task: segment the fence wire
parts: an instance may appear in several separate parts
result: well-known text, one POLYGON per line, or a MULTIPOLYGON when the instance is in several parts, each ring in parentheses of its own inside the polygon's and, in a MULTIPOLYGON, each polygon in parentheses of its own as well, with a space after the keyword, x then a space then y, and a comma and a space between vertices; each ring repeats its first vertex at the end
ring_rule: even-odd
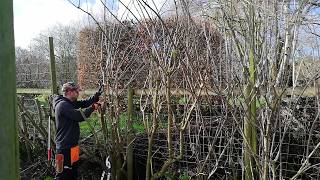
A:
MULTIPOLYGON (((213 179, 230 179, 234 178, 238 179, 242 176, 243 168, 243 138, 241 130, 242 124, 238 125, 241 121, 241 117, 233 116, 227 111, 217 104, 211 105, 200 105, 199 111, 193 114, 183 137, 183 141, 185 142, 183 158, 175 163, 171 168, 171 172, 176 172, 176 175, 186 173, 190 176, 199 175, 200 172, 207 176, 211 174, 213 179)), ((316 98, 301 98, 297 99, 289 98, 287 103, 283 103, 281 108, 282 116, 274 127, 272 135, 271 159, 277 159, 269 165, 273 164, 275 176, 289 179, 297 173, 308 156, 313 151, 315 151, 308 161, 312 166, 299 178, 306 179, 319 179, 320 174, 319 170, 320 156, 320 150, 314 148, 320 143, 319 136, 319 123, 317 102, 316 98), (286 111, 291 111, 290 118, 285 115, 286 111), (279 151, 279 159, 275 157, 279 151)), ((155 143, 152 147, 152 156, 153 172, 159 171, 164 162, 167 160, 168 154, 167 132, 165 125, 155 136, 155 143)), ((143 168, 147 160, 148 138, 146 133, 141 133, 136 136, 134 148, 135 155, 137 159, 136 164, 139 168, 143 168)), ((177 129, 174 129, 173 136, 173 146, 175 154, 179 155, 179 147, 180 141, 177 129)), ((262 137, 259 137, 259 151, 262 151, 263 145, 262 137)), ((160 119, 166 121, 165 113, 160 119)), ((137 111, 136 113, 141 115, 141 112, 137 111)), ((228 111, 237 111, 233 109, 228 111)))
MULTIPOLYGON (((240 110, 234 109, 226 109, 217 101, 213 101, 209 103, 199 103, 191 117, 183 137, 184 144, 183 157, 172 165, 169 170, 177 175, 186 174, 190 176, 195 176, 201 173, 208 175, 213 174, 211 177, 215 179, 225 179, 238 178, 242 176, 243 168, 243 145, 242 126, 240 114, 240 110)), ((320 163, 320 150, 315 148, 320 141, 318 109, 318 102, 316 98, 307 97, 298 99, 288 98, 282 103, 281 110, 279 119, 274 121, 272 132, 272 140, 270 156, 275 161, 269 163, 273 168, 275 175, 286 179, 290 178, 296 174, 306 160, 311 164, 307 171, 299 178, 306 179, 320 179, 320 173, 319 167, 320 163), (308 157, 312 152, 312 156, 308 157)), ((141 127, 140 130, 135 129, 134 151, 135 167, 141 169, 135 176, 143 179, 147 157, 148 141, 147 133, 143 127, 141 108, 136 98, 134 106, 135 125, 141 127)), ((159 127, 154 139, 154 144, 152 147, 152 166, 154 172, 159 171, 162 166, 167 159, 168 155, 167 130, 167 114, 164 110, 159 115, 159 127)), ((29 112, 37 124, 41 124, 46 130, 48 121, 39 119, 39 114, 37 102, 33 96, 24 98, 24 106, 29 112)), ((45 139, 33 125, 30 121, 27 120, 28 133, 33 141, 38 138, 42 140, 45 145, 45 139)), ((180 151, 180 140, 179 132, 175 126, 172 130, 174 155, 179 155, 180 151)), ((182 118, 184 104, 176 103, 171 105, 175 108, 175 115, 176 119, 182 118)), ((89 142, 94 141, 92 136, 82 138, 82 144, 94 148, 94 144, 89 142)), ((121 121, 126 125, 126 118, 125 113, 126 107, 125 103, 127 99, 123 98, 120 104, 124 115, 121 121)), ((98 139, 103 140, 99 126, 99 122, 91 122, 95 129, 99 133, 98 139)), ((258 132, 259 139, 258 146, 260 151, 262 151, 263 140, 258 132)), ((150 107, 145 114, 146 117, 152 117, 150 107)))
MULTIPOLYGON (((18 61, 16 64, 16 73, 17 87, 20 88, 50 88, 51 86, 51 80, 50 61, 48 60, 35 61, 35 62, 30 63, 26 62, 22 62, 18 61)), ((76 65, 72 64, 70 63, 72 62, 62 62, 58 61, 56 64, 56 70, 58 82, 57 82, 60 86, 64 83, 68 82, 69 81, 77 82, 77 76, 76 65)))

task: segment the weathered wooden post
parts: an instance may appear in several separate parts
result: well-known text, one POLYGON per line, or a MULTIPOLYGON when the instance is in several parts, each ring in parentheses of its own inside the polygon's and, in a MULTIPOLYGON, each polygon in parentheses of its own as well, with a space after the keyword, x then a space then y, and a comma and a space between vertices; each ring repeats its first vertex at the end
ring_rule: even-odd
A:
POLYGON ((130 87, 129 86, 128 93, 128 112, 127 131, 127 174, 128 180, 133 180, 133 142, 134 138, 133 121, 133 89, 130 87))
MULTIPOLYGON (((54 49, 53 41, 53 37, 49 37, 49 43, 50 59, 50 63, 51 81, 51 93, 54 94, 58 94, 58 90, 56 74, 55 60, 54 49)), ((51 120, 55 121, 54 119, 53 112, 50 104, 50 110, 48 118, 48 127, 47 131, 48 137, 47 135, 48 150, 47 148, 48 161, 51 161, 52 149, 55 149, 55 147, 50 145, 55 143, 53 142, 51 142, 51 120)))
POLYGON ((249 54, 248 60, 249 62, 248 75, 249 73, 249 80, 245 88, 245 93, 244 93, 246 101, 246 116, 244 120, 244 138, 243 142, 244 152, 245 179, 246 180, 251 180, 255 179, 256 174, 258 174, 256 166, 255 157, 257 154, 257 125, 256 127, 257 121, 257 106, 256 108, 257 97, 255 83, 256 85, 256 71, 255 44, 256 46, 255 38, 256 30, 255 25, 255 21, 254 2, 251 0, 250 9, 249 8, 250 18, 249 16, 250 22, 250 26, 249 31, 251 34, 249 54))
POLYGON ((13 23, 13 0, 2 0, 0 7, 0 88, 0 92, 1 96, 0 101, 1 106, 0 111, 0 170, 0 179, 8 179, 12 180, 19 179, 19 150, 17 138, 17 132, 16 95, 16 82, 15 59, 14 34, 13 23))
POLYGON ((57 80, 56 75, 55 58, 54 51, 53 38, 51 37, 49 37, 49 42, 50 58, 50 62, 51 78, 51 82, 52 94, 58 94, 57 80))

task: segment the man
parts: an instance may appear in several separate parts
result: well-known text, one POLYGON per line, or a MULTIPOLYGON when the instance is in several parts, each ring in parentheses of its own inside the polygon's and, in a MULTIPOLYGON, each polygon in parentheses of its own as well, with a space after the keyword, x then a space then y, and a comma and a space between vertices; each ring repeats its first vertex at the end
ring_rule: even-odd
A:
POLYGON ((99 97, 102 93, 102 85, 99 89, 93 96, 85 100, 78 101, 77 99, 79 95, 80 88, 76 84, 72 82, 68 82, 63 85, 62 89, 63 95, 56 96, 53 100, 53 105, 56 121, 57 132, 56 135, 56 151, 57 149, 56 158, 56 180, 76 180, 78 173, 77 174, 79 155, 79 141, 80 131, 79 122, 83 121, 90 116, 92 112, 98 108, 99 97), (87 108, 83 110, 83 111, 79 108, 87 108))

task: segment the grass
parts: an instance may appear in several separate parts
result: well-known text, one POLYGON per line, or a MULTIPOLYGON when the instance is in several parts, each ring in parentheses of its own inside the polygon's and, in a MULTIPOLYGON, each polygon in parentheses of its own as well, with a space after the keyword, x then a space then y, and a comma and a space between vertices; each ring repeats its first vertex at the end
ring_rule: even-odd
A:
MULTIPOLYGON (((133 115, 132 119, 133 121, 133 128, 135 133, 144 133, 145 131, 145 129, 142 122, 142 117, 137 115, 133 115)), ((120 116, 120 121, 119 123, 120 129, 125 131, 126 130, 127 122, 128 118, 127 113, 122 113, 120 116)))
POLYGON ((39 101, 40 105, 43 105, 44 107, 48 107, 48 102, 49 96, 46 94, 41 94, 43 95, 39 95, 34 98, 37 99, 39 101))
POLYGON ((86 121, 80 123, 80 129, 82 138, 83 137, 89 136, 92 132, 91 127, 90 129, 90 125, 96 130, 100 127, 101 127, 101 125, 99 117, 97 113, 93 113, 86 121), (91 125, 87 124, 90 123, 90 124, 91 125))
POLYGON ((188 99, 185 97, 183 97, 179 99, 178 102, 179 105, 183 105, 188 104, 188 99))
POLYGON ((168 171, 164 173, 164 176, 166 180, 190 180, 190 178, 187 173, 188 172, 183 172, 180 174, 176 174, 176 172, 173 173, 173 172, 168 171))
MULTIPOLYGON (((86 121, 89 121, 80 123, 81 136, 84 137, 89 136, 92 132, 90 126, 91 125, 96 130, 100 129, 101 126, 100 119, 99 115, 97 113, 93 113, 86 121), (90 124, 90 125, 88 124, 89 122, 90 124)), ((140 116, 136 115, 134 115, 133 118, 133 128, 135 133, 144 133, 145 131, 144 127, 142 123, 142 119, 140 116)), ((127 122, 128 118, 127 113, 122 113, 120 116, 119 122, 119 126, 121 131, 124 132, 126 131, 127 122)), ((110 127, 111 127, 108 120, 107 121, 108 132, 112 131, 110 129, 110 127)))
POLYGON ((50 176, 47 176, 43 179, 46 180, 54 180, 54 178, 50 176))

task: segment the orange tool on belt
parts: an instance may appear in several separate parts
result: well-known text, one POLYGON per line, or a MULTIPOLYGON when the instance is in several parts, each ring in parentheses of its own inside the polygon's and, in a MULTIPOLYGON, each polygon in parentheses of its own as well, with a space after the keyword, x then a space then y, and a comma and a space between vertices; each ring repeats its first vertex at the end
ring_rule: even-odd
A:
POLYGON ((62 173, 63 171, 64 158, 63 154, 57 154, 56 156, 55 163, 56 161, 55 165, 56 163, 55 168, 57 173, 62 173))

